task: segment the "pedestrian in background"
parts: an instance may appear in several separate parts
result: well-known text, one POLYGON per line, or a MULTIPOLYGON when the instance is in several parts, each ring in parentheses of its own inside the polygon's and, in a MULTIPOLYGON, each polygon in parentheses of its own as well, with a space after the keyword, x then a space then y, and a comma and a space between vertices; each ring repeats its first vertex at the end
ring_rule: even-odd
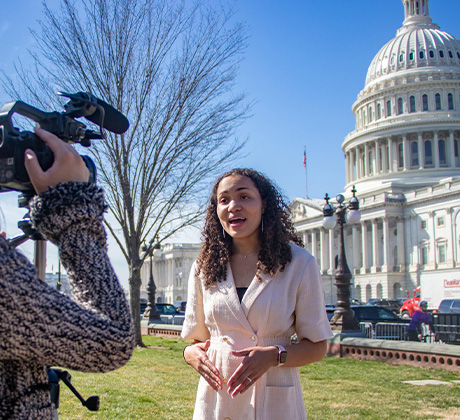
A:
POLYGON ((428 325, 432 332, 432 320, 431 316, 428 312, 428 301, 422 300, 419 304, 419 310, 415 311, 408 326, 408 331, 409 341, 424 341, 422 329, 422 324, 428 325))

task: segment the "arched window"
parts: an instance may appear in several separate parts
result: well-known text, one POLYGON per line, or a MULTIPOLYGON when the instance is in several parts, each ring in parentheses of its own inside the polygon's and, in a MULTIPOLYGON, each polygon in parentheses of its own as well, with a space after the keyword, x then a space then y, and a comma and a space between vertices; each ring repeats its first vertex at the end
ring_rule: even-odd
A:
POLYGON ((424 59, 425 55, 424 57, 424 51, 420 51, 419 54, 420 59, 424 59))
POLYGON ((441 95, 438 93, 436 93, 435 98, 435 102, 436 110, 441 110, 441 95))
POLYGON ((442 58, 444 58, 445 55, 443 50, 439 50, 439 56, 442 58))
POLYGON ((428 166, 433 165, 432 152, 432 143, 430 140, 426 140, 424 143, 425 151, 425 165, 428 166))
POLYGON ((383 296, 383 292, 382 294, 383 290, 382 285, 383 284, 379 283, 378 282, 376 290, 377 294, 376 298, 381 299, 383 296))
POLYGON ((423 111, 427 111, 429 110, 428 103, 428 95, 426 94, 425 93, 422 97, 422 109, 423 111))
POLYGON ((441 139, 439 140, 438 141, 438 145, 439 159, 439 163, 441 166, 445 166, 447 165, 446 156, 445 144, 445 140, 441 139))
POLYGON ((448 108, 449 110, 453 110, 454 108, 453 100, 453 96, 452 93, 449 93, 448 96, 448 108))
POLYGON ((433 50, 430 50, 429 52, 430 58, 434 58, 434 54, 435 55, 433 50))
POLYGON ((453 54, 451 50, 449 50, 448 53, 449 57, 452 58, 453 58, 453 54))
POLYGON ((398 98, 398 115, 401 115, 403 112, 403 100, 402 98, 398 98))
POLYGON ((416 112, 415 96, 411 95, 413 96, 410 96, 410 111, 411 113, 416 112))
POLYGON ((379 102, 377 105, 377 119, 381 119, 382 117, 381 109, 381 105, 379 102))
POLYGON ((403 168, 404 166, 404 149, 403 144, 402 142, 398 144, 398 168, 403 168))
POLYGON ((372 298, 372 297, 371 293, 372 289, 370 284, 367 284, 366 287, 366 301, 367 301, 372 298))
POLYGON ((388 117, 392 115, 391 102, 389 99, 386 104, 386 112, 388 117))
POLYGON ((374 114, 373 112, 373 108, 371 105, 369 108, 369 122, 372 122, 374 118, 373 119, 374 114))
POLYGON ((410 145, 411 149, 411 167, 419 167, 418 148, 418 143, 417 141, 413 141, 410 145))

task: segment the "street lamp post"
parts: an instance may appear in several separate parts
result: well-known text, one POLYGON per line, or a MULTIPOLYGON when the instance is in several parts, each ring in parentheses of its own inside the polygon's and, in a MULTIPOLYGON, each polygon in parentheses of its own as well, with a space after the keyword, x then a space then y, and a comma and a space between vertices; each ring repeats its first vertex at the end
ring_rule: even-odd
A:
POLYGON ((335 208, 329 203, 330 198, 326 192, 325 198, 326 204, 323 209, 323 226, 331 231, 338 222, 340 231, 340 246, 338 260, 335 277, 337 290, 337 308, 331 321, 331 325, 342 332, 359 330, 359 325, 353 310, 350 307, 350 283, 352 276, 346 260, 344 241, 344 224, 348 223, 355 223, 359 222, 361 216, 359 210, 359 202, 356 196, 356 190, 354 185, 352 191, 353 195, 349 202, 347 207, 343 204, 346 198, 341 194, 337 195, 336 200, 339 206, 335 208), (336 217, 334 219, 334 212, 336 217))
POLYGON ((148 323, 161 322, 161 318, 158 312, 155 301, 156 287, 154 280, 153 273, 153 257, 154 251, 160 249, 160 245, 158 241, 153 243, 154 239, 152 239, 149 245, 143 245, 142 250, 148 255, 150 259, 149 264, 149 281, 146 289, 148 298, 147 305, 145 312, 148 316, 148 323))

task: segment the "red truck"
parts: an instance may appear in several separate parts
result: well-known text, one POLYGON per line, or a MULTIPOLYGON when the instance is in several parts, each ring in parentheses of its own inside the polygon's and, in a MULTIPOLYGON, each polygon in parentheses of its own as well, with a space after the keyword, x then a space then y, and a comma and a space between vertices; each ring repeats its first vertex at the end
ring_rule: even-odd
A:
POLYGON ((421 299, 420 297, 421 295, 421 290, 420 286, 414 290, 413 297, 404 301, 402 306, 400 309, 400 313, 402 318, 407 318, 412 317, 413 313, 421 308, 419 308, 419 303, 421 299))
POLYGON ((430 276, 425 276, 421 278, 421 284, 414 291, 412 298, 405 300, 400 310, 401 317, 405 318, 412 317, 413 313, 419 309, 419 302, 425 299, 428 303, 428 310, 433 311, 437 310, 441 301, 444 299, 460 299, 460 281, 458 272, 453 272, 449 275, 441 272, 439 273, 431 273, 430 276))

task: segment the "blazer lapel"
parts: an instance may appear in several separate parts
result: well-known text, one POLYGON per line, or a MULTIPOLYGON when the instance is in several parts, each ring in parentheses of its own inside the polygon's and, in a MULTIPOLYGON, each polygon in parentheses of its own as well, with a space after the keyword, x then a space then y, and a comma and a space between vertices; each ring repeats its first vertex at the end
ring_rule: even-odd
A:
POLYGON ((242 308, 246 317, 247 317, 250 309, 256 300, 257 298, 268 285, 272 280, 273 277, 267 274, 261 273, 261 281, 255 277, 252 281, 245 294, 241 303, 242 308))
MULTIPOLYGON (((225 294, 225 301, 230 310, 236 319, 241 323, 244 328, 248 330, 254 335, 255 333, 248 321, 246 314, 241 305, 237 294, 232 272, 231 269, 230 264, 228 264, 227 269, 227 274, 226 281, 218 282, 218 286, 221 293, 225 294)), ((250 288, 249 288, 245 295, 246 295, 250 288)))

